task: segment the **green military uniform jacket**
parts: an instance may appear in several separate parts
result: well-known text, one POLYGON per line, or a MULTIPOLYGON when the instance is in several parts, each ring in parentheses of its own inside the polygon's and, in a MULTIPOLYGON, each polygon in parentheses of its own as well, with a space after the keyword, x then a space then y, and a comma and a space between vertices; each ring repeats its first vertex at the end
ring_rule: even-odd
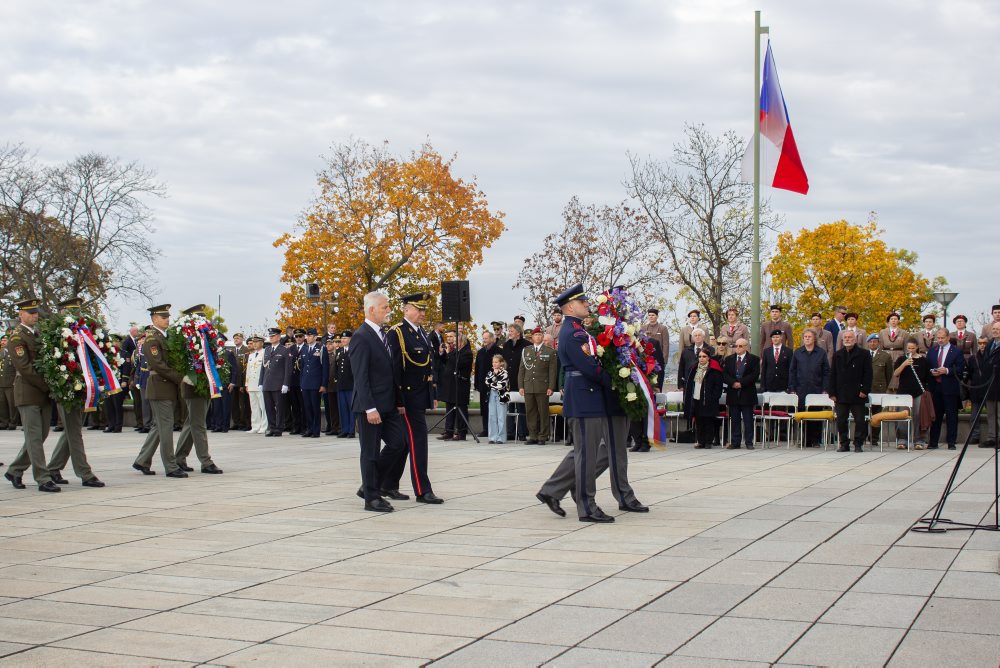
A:
POLYGON ((894 365, 892 357, 887 351, 881 349, 876 352, 872 358, 872 379, 871 394, 882 394, 887 393, 891 382, 894 369, 894 365))
POLYGON ((42 377, 34 367, 34 362, 38 354, 38 342, 35 331, 20 323, 11 333, 8 340, 7 349, 9 357, 17 373, 14 385, 15 406, 43 406, 49 402, 48 386, 42 377))
POLYGON ((523 348, 518 373, 518 385, 527 393, 544 393, 548 390, 557 390, 558 375, 557 353, 551 346, 541 345, 537 353, 534 344, 523 348))
POLYGON ((143 353, 150 371, 146 389, 146 398, 150 401, 178 401, 178 388, 183 380, 183 375, 170 367, 166 359, 165 338, 159 331, 155 329, 147 335, 143 345, 143 353))
POLYGON ((6 347, 0 350, 0 388, 13 388, 16 375, 16 370, 11 359, 11 356, 6 347))

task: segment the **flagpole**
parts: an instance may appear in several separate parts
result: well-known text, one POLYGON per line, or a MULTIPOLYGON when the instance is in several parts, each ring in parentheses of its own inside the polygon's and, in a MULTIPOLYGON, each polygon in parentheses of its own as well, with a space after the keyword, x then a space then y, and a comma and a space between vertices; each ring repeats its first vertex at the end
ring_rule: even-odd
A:
POLYGON ((760 43, 761 35, 768 33, 768 26, 761 26, 761 11, 755 10, 754 95, 754 124, 753 147, 754 162, 753 197, 753 252, 751 292, 752 300, 751 325, 751 350, 759 356, 759 333, 761 326, 761 272, 760 249, 760 103, 761 81, 760 43))

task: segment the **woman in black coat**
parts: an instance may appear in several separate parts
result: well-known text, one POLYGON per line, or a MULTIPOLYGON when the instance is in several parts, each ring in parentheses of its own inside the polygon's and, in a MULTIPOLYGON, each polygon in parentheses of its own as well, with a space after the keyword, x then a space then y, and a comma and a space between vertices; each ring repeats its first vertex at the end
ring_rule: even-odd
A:
POLYGON ((697 441, 695 448, 710 448, 716 428, 716 423, 720 407, 720 400, 723 390, 723 378, 721 366, 710 355, 706 348, 702 348, 698 357, 698 362, 688 373, 684 390, 684 414, 686 418, 695 417, 697 441))
POLYGON ((465 336, 460 333, 457 345, 453 334, 449 333, 441 358, 443 363, 437 398, 445 402, 447 416, 444 433, 437 440, 466 440, 473 357, 470 344, 465 336), (464 420, 456 414, 460 411, 464 420))

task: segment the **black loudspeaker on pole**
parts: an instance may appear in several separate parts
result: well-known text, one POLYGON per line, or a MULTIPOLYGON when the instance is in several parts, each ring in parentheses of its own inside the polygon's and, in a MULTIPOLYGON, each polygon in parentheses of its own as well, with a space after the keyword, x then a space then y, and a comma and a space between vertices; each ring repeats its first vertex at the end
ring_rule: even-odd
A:
POLYGON ((462 322, 471 320, 471 314, 469 288, 469 281, 465 280, 457 281, 441 281, 441 296, 442 320, 448 322, 462 322))

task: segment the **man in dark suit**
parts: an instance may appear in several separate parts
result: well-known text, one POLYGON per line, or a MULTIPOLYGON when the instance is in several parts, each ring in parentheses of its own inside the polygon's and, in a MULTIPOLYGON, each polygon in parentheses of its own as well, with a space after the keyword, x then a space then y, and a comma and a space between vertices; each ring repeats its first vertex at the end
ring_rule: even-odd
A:
POLYGON ((493 355, 502 354, 500 346, 496 344, 496 340, 493 334, 489 332, 484 332, 481 346, 476 354, 474 368, 474 385, 480 396, 481 418, 484 429, 478 436, 484 437, 488 435, 485 428, 488 424, 489 389, 486 385, 486 377, 492 368, 493 355))
POLYGON ((354 381, 349 358, 349 350, 353 332, 345 329, 341 337, 341 345, 337 352, 334 360, 340 430, 337 438, 353 438, 355 434, 355 424, 352 406, 353 402, 354 381))
POLYGON ((289 390, 293 360, 290 349, 280 342, 281 334, 280 329, 270 327, 268 335, 270 346, 265 349, 261 384, 269 430, 264 435, 270 437, 281 437, 283 430, 284 418, 287 405, 286 396, 289 390))
POLYGON ((756 383, 760 373, 760 359, 748 351, 749 343, 744 337, 735 342, 735 353, 724 358, 722 362, 724 380, 727 386, 727 406, 731 422, 732 442, 725 447, 729 449, 740 449, 741 439, 745 439, 746 449, 754 449, 753 440, 753 411, 757 401, 756 383))
POLYGON ((144 424, 141 393, 138 386, 131 381, 135 370, 134 363, 135 353, 138 347, 139 327, 132 325, 129 330, 129 334, 123 339, 121 347, 121 355, 124 361, 120 369, 121 377, 126 381, 122 385, 122 389, 131 396, 135 418, 136 431, 142 429, 144 424))
MULTIPOLYGON (((508 328, 508 339, 503 345, 501 353, 506 361, 510 388, 512 392, 520 387, 518 375, 522 351, 528 345, 523 336, 523 330, 519 324, 513 323, 508 328)), ((525 404, 521 402, 511 402, 508 406, 507 433, 514 436, 514 440, 522 441, 527 439, 527 425, 525 404)), ((445 398, 439 395, 439 399, 445 398)))
POLYGON ((326 421, 324 434, 331 436, 340 433, 340 422, 337 403, 336 360, 337 349, 339 345, 339 339, 328 335, 324 337, 322 356, 322 369, 321 376, 323 380, 323 385, 320 389, 326 421))
POLYGON ((702 347, 705 347, 713 357, 716 353, 713 347, 705 343, 705 331, 699 328, 694 328, 690 334, 691 344, 689 347, 683 347, 679 360, 677 385, 679 389, 683 390, 691 368, 698 364, 698 356, 702 347))
POLYGON ((871 356, 858 345, 854 331, 845 329, 842 335, 844 346, 835 352, 829 382, 829 396, 834 402, 840 445, 837 452, 849 452, 850 437, 848 429, 848 415, 854 416, 854 452, 862 452, 866 434, 866 423, 865 406, 871 390, 872 376, 871 356))
POLYGON ((792 356, 791 349, 784 344, 785 336, 784 331, 780 329, 774 329, 771 334, 771 345, 762 350, 761 359, 761 392, 786 392, 788 388, 790 367, 792 356))
POLYGON ((927 356, 931 369, 932 380, 930 384, 935 408, 935 420, 930 429, 928 449, 937 449, 942 423, 947 418, 947 443, 950 450, 956 449, 958 425, 958 407, 960 395, 960 384, 959 380, 964 372, 964 358, 959 348, 951 344, 949 331, 943 327, 936 331, 935 343, 928 351, 927 356))
POLYGON ((839 305, 834 308, 834 317, 827 321, 824 327, 825 330, 830 333, 833 344, 835 346, 841 331, 846 328, 845 318, 846 320, 847 309, 845 306, 839 305))
POLYGON ((371 292, 364 296, 365 320, 352 337, 349 354, 354 383, 353 411, 359 432, 362 487, 357 493, 365 499, 364 510, 389 513, 395 509, 379 493, 380 476, 379 467, 381 441, 386 442, 382 455, 382 461, 394 461, 403 455, 406 445, 402 415, 405 411, 399 384, 384 327, 390 317, 389 299, 381 292, 371 292))
POLYGON ((303 413, 303 421, 302 438, 319 438, 320 428, 320 388, 324 386, 326 382, 323 375, 323 352, 321 344, 317 340, 317 330, 309 327, 306 331, 306 341, 299 351, 299 365, 301 394, 303 413))

